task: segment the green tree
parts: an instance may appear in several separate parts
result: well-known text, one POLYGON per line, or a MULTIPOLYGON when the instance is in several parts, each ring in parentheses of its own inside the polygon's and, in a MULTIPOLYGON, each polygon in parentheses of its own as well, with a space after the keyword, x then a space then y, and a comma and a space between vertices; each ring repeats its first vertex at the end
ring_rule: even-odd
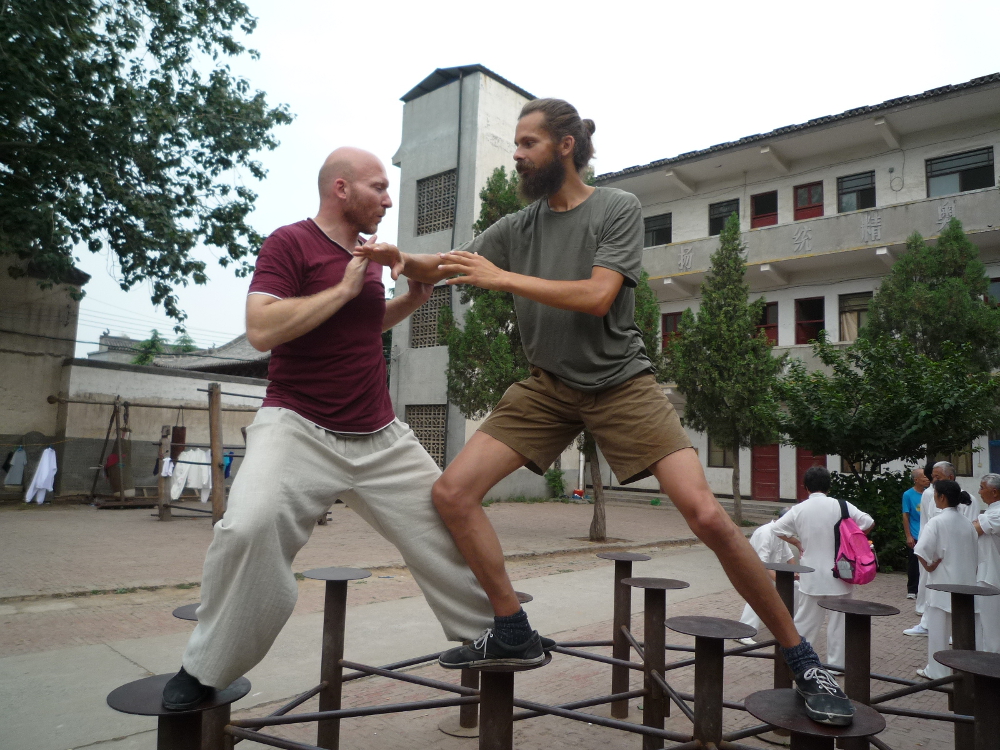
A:
POLYGON ((783 360, 773 356, 768 338, 756 328, 764 311, 764 298, 749 303, 749 287, 744 278, 746 265, 738 217, 734 212, 727 221, 720 235, 720 247, 712 256, 710 268, 701 287, 701 303, 697 317, 688 309, 682 315, 677 334, 668 347, 665 376, 674 381, 686 400, 684 424, 696 430, 710 434, 714 443, 736 453, 732 475, 735 521, 742 522, 738 450, 757 444, 771 443, 776 439, 778 422, 777 379, 783 360))
MULTIPOLYGON (((529 366, 523 350, 514 307, 513 294, 483 289, 469 285, 462 285, 460 297, 462 304, 471 306, 466 311, 462 327, 458 325, 450 306, 443 306, 439 315, 439 340, 448 347, 447 386, 450 400, 470 419, 481 419, 490 412, 510 385, 528 377, 529 366)), ((524 205, 518 194, 518 177, 514 171, 508 176, 504 167, 496 168, 480 192, 481 208, 479 217, 473 226, 474 235, 479 235, 503 217, 521 209, 524 205)))
POLYGON ((895 460, 920 463, 924 455, 964 450, 972 440, 1000 426, 1000 380, 989 373, 969 371, 970 345, 943 345, 939 360, 920 353, 908 340, 883 336, 879 339, 861 338, 845 350, 829 344, 824 333, 812 347, 823 368, 810 371, 801 360, 791 359, 779 389, 785 409, 781 416, 781 428, 792 444, 824 454, 839 455, 851 465, 851 471, 862 490, 879 472, 881 467, 895 460))
POLYGON ((156 356, 162 355, 165 351, 165 341, 156 329, 153 329, 149 338, 138 343, 136 348, 139 353, 132 359, 132 364, 141 365, 148 365, 152 364, 156 356))
POLYGON ((198 347, 192 337, 185 331, 180 334, 175 341, 172 348, 175 352, 186 353, 196 351, 198 347))
POLYGON ((640 280, 635 290, 635 321, 640 330, 647 355, 653 365, 654 373, 660 381, 664 379, 664 357, 661 351, 660 310, 655 294, 648 282, 649 274, 643 269, 640 276, 640 280))
POLYGON ((928 245, 916 231, 907 239, 907 250, 895 263, 890 273, 883 280, 870 305, 868 321, 859 336, 874 342, 890 336, 902 338, 912 343, 917 353, 939 360, 947 356, 947 346, 969 344, 965 350, 970 370, 987 371, 1000 367, 1000 309, 986 301, 989 279, 976 247, 965 235, 960 222, 953 217, 933 245, 928 245))
POLYGON ((202 243, 218 250, 219 265, 235 264, 238 276, 253 270, 245 259, 262 241, 247 221, 257 195, 240 181, 243 173, 262 180, 266 173, 253 154, 277 145, 270 131, 291 119, 284 107, 269 108, 263 93, 251 91, 249 82, 232 74, 225 59, 255 52, 244 47, 241 37, 252 32, 256 22, 242 1, 228 0, 197 3, 170 0, 7 0, 0 4, 0 92, 0 255, 16 256, 21 262, 9 266, 10 275, 23 275, 26 265, 44 275, 43 284, 61 283, 75 262, 73 250, 107 251, 115 256, 125 291, 145 280, 151 284, 152 300, 181 324, 185 317, 174 291, 175 286, 207 282, 206 264, 193 253, 202 243))

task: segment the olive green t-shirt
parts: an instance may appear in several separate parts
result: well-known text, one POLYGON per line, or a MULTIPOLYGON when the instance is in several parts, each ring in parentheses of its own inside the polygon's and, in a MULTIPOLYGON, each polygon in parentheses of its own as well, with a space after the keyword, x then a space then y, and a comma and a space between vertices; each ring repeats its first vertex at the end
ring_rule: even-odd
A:
POLYGON ((558 309, 515 295, 515 309, 525 353, 529 363, 555 375, 567 385, 580 391, 594 392, 610 388, 652 368, 635 320, 635 288, 640 278, 643 243, 643 225, 639 201, 634 195, 617 189, 598 187, 586 201, 566 212, 553 212, 544 198, 513 214, 507 215, 470 242, 457 249, 479 253, 499 267, 514 273, 552 280, 578 280, 590 278, 595 265, 621 273, 625 280, 608 313, 604 317, 558 309))

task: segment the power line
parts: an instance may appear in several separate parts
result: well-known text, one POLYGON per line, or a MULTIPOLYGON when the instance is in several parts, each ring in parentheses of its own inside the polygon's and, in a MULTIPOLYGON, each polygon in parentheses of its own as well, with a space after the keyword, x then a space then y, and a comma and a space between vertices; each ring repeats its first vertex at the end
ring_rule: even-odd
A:
MULTIPOLYGON (((73 343, 95 344, 99 346, 101 342, 49 336, 41 334, 36 334, 2 328, 0 328, 0 333, 5 333, 34 338, 73 343)), ((184 355, 156 355, 159 356, 184 356, 215 359, 231 361, 252 363, 261 361, 261 359, 253 359, 230 357, 200 352, 191 352, 184 355)), ((125 351, 142 352, 145 350, 135 347, 115 347, 115 351, 125 351)))

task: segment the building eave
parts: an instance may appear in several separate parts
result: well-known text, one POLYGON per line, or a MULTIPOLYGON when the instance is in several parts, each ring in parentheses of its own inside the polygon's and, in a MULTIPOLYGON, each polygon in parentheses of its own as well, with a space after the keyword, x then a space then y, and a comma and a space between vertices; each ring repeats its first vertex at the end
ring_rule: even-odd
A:
POLYGON ((535 100, 535 96, 491 70, 480 64, 468 65, 437 69, 400 98, 402 102, 406 103, 438 89, 462 77, 478 72, 490 77, 524 97, 530 100, 535 100))

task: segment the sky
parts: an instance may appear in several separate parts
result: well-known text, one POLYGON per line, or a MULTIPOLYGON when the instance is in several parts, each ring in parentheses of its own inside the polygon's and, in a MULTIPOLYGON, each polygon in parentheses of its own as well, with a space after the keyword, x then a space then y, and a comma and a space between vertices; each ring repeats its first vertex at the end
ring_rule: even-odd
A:
MULTIPOLYGON (((275 131, 279 147, 258 157, 269 173, 265 181, 243 180, 259 194, 251 222, 261 234, 316 214, 316 172, 327 154, 340 145, 354 145, 374 152, 386 163, 395 203, 398 171, 390 162, 401 137, 402 95, 437 68, 480 63, 537 96, 563 97, 597 123, 595 171, 601 174, 834 113, 1000 71, 995 34, 1000 25, 1000 3, 990 0, 841 2, 833 5, 792 2, 747 3, 722 0, 712 3, 642 2, 586 3, 352 2, 325 0, 245 0, 259 25, 246 42, 261 55, 228 61, 233 71, 267 94, 269 104, 285 103, 296 119, 275 131)), ((141 283, 127 293, 119 288, 114 265, 105 255, 83 251, 78 266, 92 275, 81 308, 76 356, 86 356, 103 330, 145 339, 153 327, 172 338, 173 323, 149 300, 149 288, 141 283)), ((244 331, 244 301, 249 282, 216 265, 212 253, 203 247, 197 254, 209 262, 209 284, 178 290, 189 333, 200 346, 222 345, 244 331)), ((378 234, 381 240, 396 241, 396 208, 385 216, 378 234)))

